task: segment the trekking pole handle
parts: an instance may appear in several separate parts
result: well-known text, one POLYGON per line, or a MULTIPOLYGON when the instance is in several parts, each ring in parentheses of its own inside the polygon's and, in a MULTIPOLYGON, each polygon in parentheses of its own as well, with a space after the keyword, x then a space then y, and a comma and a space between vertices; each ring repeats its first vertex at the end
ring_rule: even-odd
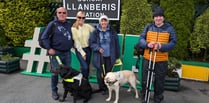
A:
POLYGON ((155 51, 158 52, 159 52, 159 44, 160 43, 156 42, 154 48, 155 51))
POLYGON ((149 54, 151 54, 152 50, 152 48, 149 49, 149 54))

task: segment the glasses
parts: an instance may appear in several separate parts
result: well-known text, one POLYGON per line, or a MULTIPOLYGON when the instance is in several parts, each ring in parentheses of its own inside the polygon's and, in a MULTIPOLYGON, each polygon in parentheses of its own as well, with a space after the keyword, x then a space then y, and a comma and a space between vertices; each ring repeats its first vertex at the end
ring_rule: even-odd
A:
POLYGON ((76 18, 81 19, 85 19, 85 17, 81 17, 79 16, 76 18))
POLYGON ((58 14, 66 14, 66 12, 58 12, 58 14))

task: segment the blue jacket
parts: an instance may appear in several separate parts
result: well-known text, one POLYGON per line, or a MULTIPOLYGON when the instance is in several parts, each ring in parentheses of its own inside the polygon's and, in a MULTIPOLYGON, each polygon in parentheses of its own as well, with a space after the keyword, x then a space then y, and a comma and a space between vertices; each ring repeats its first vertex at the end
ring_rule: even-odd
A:
POLYGON ((56 20, 49 22, 47 26, 45 28, 41 37, 41 39, 43 42, 43 44, 46 48, 48 51, 51 47, 52 48, 56 50, 61 52, 65 52, 70 51, 70 50, 73 46, 73 42, 71 30, 71 26, 69 22, 67 22, 67 21, 63 23, 57 20, 56 20), (51 41, 48 37, 50 36, 48 36, 50 32, 50 31, 54 31, 53 32, 51 39, 51 41), (55 30, 50 30, 54 28, 55 28, 55 30), (54 26, 56 27, 53 27, 54 26))
POLYGON ((177 39, 176 34, 173 27, 170 23, 166 22, 164 22, 164 25, 160 27, 156 27, 154 24, 154 23, 149 24, 145 27, 140 36, 139 41, 139 46, 145 49, 148 48, 147 45, 148 44, 146 40, 146 36, 148 31, 161 32, 168 32, 170 34, 169 41, 167 44, 162 44, 162 46, 160 50, 162 52, 168 52, 172 50, 175 46, 176 42, 177 44, 177 39))
MULTIPOLYGON (((92 47, 93 53, 93 64, 96 68, 100 68, 101 66, 101 62, 100 64, 101 58, 101 52, 100 54, 99 49, 101 48, 100 39, 100 35, 99 37, 100 30, 101 30, 99 25, 98 25, 91 35, 89 41, 91 49, 92 47)), ((118 36, 116 31, 110 26, 109 25, 109 29, 108 29, 110 33, 109 36, 110 34, 110 51, 111 65, 113 66, 115 64, 116 58, 117 60, 120 56, 120 49, 118 36)))

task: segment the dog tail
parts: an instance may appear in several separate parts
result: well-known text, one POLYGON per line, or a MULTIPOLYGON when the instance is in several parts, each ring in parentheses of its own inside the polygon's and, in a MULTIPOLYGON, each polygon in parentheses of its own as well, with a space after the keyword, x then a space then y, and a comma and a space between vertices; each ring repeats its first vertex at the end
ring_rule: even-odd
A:
POLYGON ((136 82, 137 84, 141 84, 140 83, 137 79, 136 82))

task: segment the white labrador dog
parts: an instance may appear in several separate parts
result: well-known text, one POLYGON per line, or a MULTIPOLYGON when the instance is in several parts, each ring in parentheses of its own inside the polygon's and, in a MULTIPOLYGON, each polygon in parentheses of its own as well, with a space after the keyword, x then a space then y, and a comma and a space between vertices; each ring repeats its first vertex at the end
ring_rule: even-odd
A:
POLYGON ((127 70, 122 70, 124 71, 112 72, 107 73, 104 79, 104 81, 107 86, 109 94, 109 96, 106 100, 106 101, 110 101, 110 100, 112 96, 112 92, 114 89, 116 96, 114 103, 118 103, 119 97, 119 89, 121 85, 128 83, 129 85, 128 93, 129 92, 131 91, 131 87, 133 87, 135 91, 135 98, 136 98, 140 97, 138 96, 138 92, 136 87, 136 83, 137 84, 141 83, 137 80, 135 75, 134 72, 127 70))

